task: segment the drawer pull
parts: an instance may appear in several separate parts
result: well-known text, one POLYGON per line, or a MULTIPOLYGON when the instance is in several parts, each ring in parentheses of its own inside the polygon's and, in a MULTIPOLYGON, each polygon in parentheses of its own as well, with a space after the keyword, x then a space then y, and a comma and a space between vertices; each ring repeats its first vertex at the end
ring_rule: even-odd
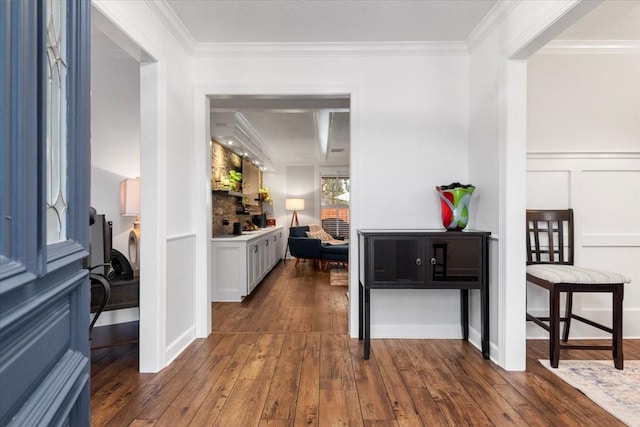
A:
POLYGON ((416 265, 420 266, 422 263, 421 259, 419 258, 417 258, 415 262, 416 264, 416 265))
POLYGON ((431 265, 436 265, 437 261, 436 262, 436 258, 431 258, 431 265))

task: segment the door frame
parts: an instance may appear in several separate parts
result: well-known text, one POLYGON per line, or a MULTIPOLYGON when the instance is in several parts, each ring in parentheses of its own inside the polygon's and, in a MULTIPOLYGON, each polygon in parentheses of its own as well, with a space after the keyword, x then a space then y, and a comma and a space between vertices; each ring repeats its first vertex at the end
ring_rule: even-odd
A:
POLYGON ((501 53, 500 62, 499 95, 500 102, 499 117, 499 194, 499 256, 498 287, 498 364, 507 370, 522 371, 526 369, 526 308, 525 251, 525 235, 524 230, 526 206, 526 147, 527 105, 527 59, 563 31, 572 25, 597 6, 599 1, 576 0, 572 2, 558 3, 544 12, 536 22, 523 30, 501 53))
MULTIPOLYGON (((194 175, 195 201, 195 222, 196 244, 195 305, 196 337, 205 338, 212 332, 211 291, 209 284, 211 280, 211 251, 210 238, 212 231, 211 159, 210 138, 210 96, 255 95, 290 96, 350 96, 350 149, 349 172, 351 188, 351 198, 350 205, 351 215, 350 232, 354 234, 359 222, 352 208, 357 202, 357 154, 359 141, 357 123, 358 112, 357 103, 357 88, 351 85, 345 86, 308 84, 302 85, 276 84, 248 84, 244 85, 212 84, 194 85, 194 157, 195 171, 194 175)), ((350 336, 356 337, 358 332, 357 320, 351 321, 358 318, 357 305, 352 303, 355 298, 349 298, 348 320, 350 336)), ((357 295, 357 282, 356 269, 349 269, 349 295, 357 295)))
POLYGON ((167 106, 165 93, 167 60, 150 40, 138 33, 138 29, 125 22, 116 5, 111 2, 92 1, 93 13, 99 13, 104 20, 103 25, 111 25, 108 36, 125 51, 135 56, 140 50, 140 139, 141 212, 142 224, 140 231, 140 254, 139 323, 139 372, 157 372, 168 364, 166 356, 166 212, 166 176, 164 172, 166 165, 166 134, 163 129, 167 114, 167 106))

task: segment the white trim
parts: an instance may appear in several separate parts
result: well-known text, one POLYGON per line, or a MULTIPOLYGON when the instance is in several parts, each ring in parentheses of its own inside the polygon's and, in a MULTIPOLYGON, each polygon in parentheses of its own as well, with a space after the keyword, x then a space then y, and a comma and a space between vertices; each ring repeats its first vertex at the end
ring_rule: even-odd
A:
POLYGON ((559 159, 592 159, 596 160, 609 159, 636 159, 640 158, 640 152, 578 152, 527 152, 527 159, 540 159, 544 160, 559 159))
POLYGON ((466 40, 468 52, 471 53, 498 27, 517 5, 519 1, 511 0, 505 0, 503 1, 498 1, 494 6, 478 25, 474 29, 469 35, 466 40))
MULTIPOLYGON (((356 88, 352 88, 350 92, 350 148, 349 157, 350 200, 349 204, 350 210, 350 223, 349 236, 357 236, 357 231, 361 222, 361 215, 365 215, 365 212, 360 212, 357 208, 359 201, 358 166, 357 157, 360 149, 365 146, 360 144, 362 131, 359 125, 360 122, 358 114, 360 110, 359 97, 356 88)), ((347 297, 349 302, 348 329, 351 338, 358 338, 359 320, 359 262, 360 258, 359 253, 359 245, 354 243, 350 248, 348 256, 349 265, 353 267, 349 269, 349 284, 347 297)))
POLYGON ((580 237, 581 247, 640 247, 640 234, 603 234, 583 233, 580 237))
POLYGON ((174 11, 166 2, 166 0, 145 0, 145 2, 150 9, 153 10, 158 17, 175 38, 189 53, 193 53, 194 49, 197 44, 195 39, 174 11))
POLYGON ((193 52, 194 57, 209 56, 291 56, 295 57, 306 56, 346 56, 350 57, 357 56, 411 56, 440 55, 445 56, 468 55, 467 45, 463 42, 361 42, 359 43, 198 43, 193 52))
POLYGON ((542 14, 535 20, 523 31, 509 43, 503 51, 503 55, 510 59, 526 59, 535 53, 563 31, 600 4, 602 0, 565 0, 563 1, 556 1, 546 12, 542 14))
POLYGON ((640 54, 640 40, 553 40, 541 49, 538 53, 541 54, 640 54))
POLYGON ((140 258, 142 274, 140 280, 140 311, 139 368, 141 372, 157 372, 166 366, 165 354, 166 330, 166 174, 166 154, 167 134, 164 130, 167 112, 166 91, 161 89, 166 87, 166 60, 154 63, 141 64, 140 76, 141 96, 141 150, 144 154, 141 158, 141 170, 142 184, 141 215, 144 220, 142 230, 140 258))
POLYGON ((212 233, 212 196, 211 189, 210 110, 210 102, 205 88, 194 86, 194 107, 193 111, 194 129, 194 181, 193 185, 194 197, 194 227, 195 245, 194 264, 195 268, 194 277, 194 307, 195 337, 200 338, 205 338, 212 332, 211 291, 209 284, 212 280, 210 257, 210 237, 212 233))
MULTIPOLYGON (((468 342, 475 346, 479 351, 482 351, 481 344, 481 332, 469 325, 469 331, 468 342)), ((498 345, 494 341, 490 341, 489 348, 490 360, 499 365, 496 355, 500 354, 498 345)))
POLYGON ((159 61, 165 56, 161 54, 161 50, 152 39, 148 38, 139 31, 139 26, 124 17, 128 14, 122 12, 115 2, 104 0, 91 0, 92 6, 99 11, 124 34, 132 40, 135 44, 139 46, 143 53, 151 58, 142 58, 148 61, 159 61))
MULTIPOLYGON (((371 339, 453 339, 458 340, 462 339, 461 327, 459 325, 448 323, 450 324, 431 324, 427 325, 407 324, 371 324, 371 339)), ((476 332, 475 336, 480 336, 476 332)))
POLYGON ((195 237, 195 232, 189 232, 187 233, 179 233, 167 235, 166 239, 168 243, 169 242, 182 239, 193 238, 195 237))
POLYGON ((526 61, 512 60, 502 57, 500 70, 499 93, 500 97, 499 124, 499 166, 499 232, 501 239, 498 249, 498 335, 498 363, 507 370, 523 371, 526 367, 526 324, 524 314, 526 307, 525 269, 526 253, 525 237, 521 225, 525 223, 526 193, 521 189, 526 188, 526 142, 527 66, 526 61), (512 319, 522 319, 518 323, 512 319))
POLYGON ((165 354, 166 366, 167 366, 175 360, 193 341, 195 337, 195 327, 191 326, 177 338, 171 343, 167 346, 165 354))

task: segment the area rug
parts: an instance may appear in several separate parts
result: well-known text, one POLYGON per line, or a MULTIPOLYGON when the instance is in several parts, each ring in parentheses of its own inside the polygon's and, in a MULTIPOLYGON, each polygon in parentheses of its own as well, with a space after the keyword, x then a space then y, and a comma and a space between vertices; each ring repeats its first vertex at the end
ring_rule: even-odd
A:
POLYGON ((558 368, 551 368, 548 360, 540 360, 540 363, 569 384, 576 388, 601 407, 626 424, 633 427, 640 427, 640 360, 624 361, 624 370, 616 370, 611 360, 561 360, 558 368))
POLYGON ((330 266, 330 286, 348 286, 348 271, 346 268, 339 266, 330 266))

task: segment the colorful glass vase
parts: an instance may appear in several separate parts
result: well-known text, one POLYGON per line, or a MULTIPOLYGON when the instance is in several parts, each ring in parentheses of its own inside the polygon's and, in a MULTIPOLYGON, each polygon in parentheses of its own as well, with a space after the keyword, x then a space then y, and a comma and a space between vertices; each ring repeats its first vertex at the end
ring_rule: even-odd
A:
POLYGON ((436 190, 440 198, 442 221, 444 227, 448 230, 462 230, 467 226, 469 219, 468 205, 475 187, 471 185, 462 185, 458 183, 454 183, 450 185, 436 186, 436 190))

